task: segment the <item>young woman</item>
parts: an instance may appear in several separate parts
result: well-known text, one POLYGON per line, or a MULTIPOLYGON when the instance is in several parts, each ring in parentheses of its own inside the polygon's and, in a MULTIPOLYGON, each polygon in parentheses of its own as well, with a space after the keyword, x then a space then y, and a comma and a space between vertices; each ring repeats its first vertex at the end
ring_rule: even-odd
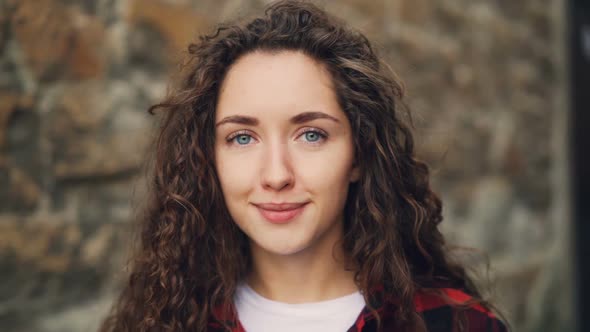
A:
POLYGON ((461 265, 450 261, 438 224, 442 221, 440 200, 429 186, 427 166, 415 158, 411 132, 398 113, 403 112, 402 87, 376 55, 366 37, 307 2, 283 1, 271 4, 260 18, 227 26, 189 46, 189 57, 182 80, 164 101, 150 110, 163 112, 165 118, 155 146, 156 155, 151 200, 142 224, 141 247, 135 258, 130 277, 118 303, 101 330, 110 331, 505 331, 505 327, 492 313, 461 265))

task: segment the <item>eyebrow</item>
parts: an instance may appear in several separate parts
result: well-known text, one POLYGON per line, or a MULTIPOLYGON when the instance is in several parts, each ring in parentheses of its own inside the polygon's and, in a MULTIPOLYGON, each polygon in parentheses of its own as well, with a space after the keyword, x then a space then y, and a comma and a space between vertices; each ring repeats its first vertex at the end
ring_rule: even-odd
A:
MULTIPOLYGON (((304 112, 294 116, 289 121, 293 124, 300 124, 312 121, 318 119, 327 119, 339 123, 340 121, 336 118, 332 116, 322 112, 304 112)), ((233 115, 224 118, 215 125, 217 127, 229 123, 234 123, 252 126, 255 126, 259 124, 259 120, 253 117, 240 115, 233 115)))

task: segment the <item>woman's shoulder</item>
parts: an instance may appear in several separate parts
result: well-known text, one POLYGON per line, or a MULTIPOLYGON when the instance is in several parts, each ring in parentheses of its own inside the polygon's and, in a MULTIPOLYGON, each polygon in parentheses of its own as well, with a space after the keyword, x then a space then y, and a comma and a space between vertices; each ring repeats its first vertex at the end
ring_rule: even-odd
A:
POLYGON ((455 331, 457 325, 463 326, 462 331, 471 332, 506 332, 507 328, 497 317, 492 311, 474 300, 473 297, 461 290, 452 288, 440 288, 433 291, 422 291, 417 293, 414 299, 416 310, 421 313, 428 328, 428 332, 440 332, 455 331))
MULTIPOLYGON (((492 311, 476 301, 473 297, 461 290, 452 288, 436 288, 418 291, 414 297, 414 305, 416 310, 422 316, 428 332, 449 332, 453 331, 474 332, 507 332, 506 326, 492 311)), ((396 300, 380 304, 376 308, 382 319, 383 331, 391 331, 397 329, 395 314, 399 305, 396 300)), ((366 308, 350 331, 357 332, 370 332, 377 331, 377 323, 371 311, 366 308)))

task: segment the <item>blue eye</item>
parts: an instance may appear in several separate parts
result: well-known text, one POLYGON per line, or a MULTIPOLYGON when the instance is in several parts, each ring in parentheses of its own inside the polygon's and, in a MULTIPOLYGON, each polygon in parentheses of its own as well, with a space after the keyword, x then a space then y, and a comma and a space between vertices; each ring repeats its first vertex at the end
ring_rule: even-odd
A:
POLYGON ((250 135, 244 134, 240 134, 236 136, 232 139, 234 140, 240 145, 245 145, 250 143, 252 138, 250 135))
POLYGON ((319 132, 309 131, 304 134, 307 141, 311 142, 315 142, 319 140, 321 138, 319 132))
POLYGON ((308 129, 302 134, 301 135, 305 141, 309 143, 318 144, 325 140, 326 139, 328 135, 322 131, 321 131, 317 129, 308 129))

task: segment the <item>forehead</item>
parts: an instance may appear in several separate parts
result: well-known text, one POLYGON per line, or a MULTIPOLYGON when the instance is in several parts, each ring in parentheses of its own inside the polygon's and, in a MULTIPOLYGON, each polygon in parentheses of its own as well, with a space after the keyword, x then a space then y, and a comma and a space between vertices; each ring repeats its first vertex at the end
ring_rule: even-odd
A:
POLYGON ((281 113, 290 114, 303 111, 318 110, 335 115, 341 113, 333 86, 332 78, 325 66, 305 54, 295 51, 283 51, 276 53, 257 51, 245 55, 231 66, 221 86, 216 115, 217 118, 237 114, 259 115, 263 117, 272 114, 281 113))

